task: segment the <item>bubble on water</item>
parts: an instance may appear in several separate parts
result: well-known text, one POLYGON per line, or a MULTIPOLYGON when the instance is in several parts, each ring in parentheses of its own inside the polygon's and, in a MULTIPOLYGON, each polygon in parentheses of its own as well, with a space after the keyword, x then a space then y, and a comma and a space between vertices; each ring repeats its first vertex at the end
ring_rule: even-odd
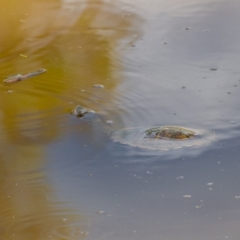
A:
POLYGON ((98 84, 94 84, 93 87, 96 88, 104 88, 104 85, 98 84))
POLYGON ((175 179, 179 180, 180 179, 184 179, 184 176, 179 176, 175 179))
POLYGON ((210 182, 206 184, 209 186, 214 185, 212 184, 214 183, 210 182))

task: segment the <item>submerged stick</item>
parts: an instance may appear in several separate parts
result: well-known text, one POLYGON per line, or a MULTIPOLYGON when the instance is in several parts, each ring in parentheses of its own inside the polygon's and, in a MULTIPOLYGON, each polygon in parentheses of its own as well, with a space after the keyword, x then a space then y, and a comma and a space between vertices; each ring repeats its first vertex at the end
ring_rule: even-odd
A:
POLYGON ((46 72, 46 69, 40 69, 34 72, 29 73, 19 74, 12 76, 11 76, 6 79, 5 78, 3 82, 7 84, 10 83, 8 84, 13 83, 15 83, 22 80, 35 76, 37 76, 38 75, 46 72))

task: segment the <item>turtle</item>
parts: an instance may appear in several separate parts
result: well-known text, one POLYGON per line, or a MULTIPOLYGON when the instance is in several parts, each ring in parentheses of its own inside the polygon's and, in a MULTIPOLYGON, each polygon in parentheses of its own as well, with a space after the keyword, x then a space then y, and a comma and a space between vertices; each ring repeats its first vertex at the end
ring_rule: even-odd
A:
POLYGON ((111 137, 114 142, 118 142, 122 144, 126 144, 135 147, 154 150, 165 150, 178 149, 186 147, 196 147, 208 144, 214 140, 215 133, 207 130, 194 129, 194 130, 179 126, 154 126, 152 127, 137 127, 120 129, 112 132, 111 137))
MULTIPOLYGON (((159 150, 166 150, 177 149, 187 147, 195 147, 208 144, 214 140, 215 133, 207 130, 194 129, 194 130, 179 126, 167 126, 139 127, 126 128, 115 130, 110 129, 105 123, 103 128, 109 133, 110 137, 114 142, 144 149, 159 150)), ((89 113, 95 113, 95 111, 90 109, 85 108, 78 105, 76 108, 71 111, 71 113, 79 118, 83 117, 89 113)), ((103 123, 103 121, 96 115, 98 114, 93 114, 96 123, 103 123)))

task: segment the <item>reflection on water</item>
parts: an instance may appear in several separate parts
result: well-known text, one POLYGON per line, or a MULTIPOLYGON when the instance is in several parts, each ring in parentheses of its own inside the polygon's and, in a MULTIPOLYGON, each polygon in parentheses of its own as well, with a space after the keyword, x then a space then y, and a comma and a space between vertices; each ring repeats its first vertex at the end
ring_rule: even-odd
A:
POLYGON ((1 181, 0 188, 1 197, 0 202, 1 216, 0 220, 1 224, 1 239, 81 239, 84 235, 86 231, 86 217, 82 216, 79 212, 69 206, 69 204, 56 201, 54 192, 42 171, 44 153, 40 153, 40 149, 36 147, 13 147, 14 152, 3 153, 4 157, 2 156, 0 160, 1 167, 0 168, 1 181))
POLYGON ((2 196, 0 200, 1 216, 1 239, 82 239, 88 235, 87 218, 69 202, 58 199, 58 194, 48 178, 48 172, 45 168, 47 159, 46 146, 60 138, 63 133, 74 131, 81 132, 77 126, 79 122, 70 120, 69 110, 78 104, 98 110, 108 103, 114 97, 111 93, 121 79, 120 68, 120 52, 121 46, 125 46, 133 42, 140 37, 140 24, 142 20, 136 14, 124 9, 124 6, 103 1, 69 1, 65 0, 35 1, 24 0, 19 4, 13 1, 2 1, 0 12, 0 28, 3 33, 0 38, 1 48, 0 47, 1 79, 14 74, 31 72, 41 68, 46 68, 48 72, 43 75, 34 77, 9 86, 0 85, 1 97, 1 119, 0 136, 1 148, 0 168, 1 182, 0 191, 2 196), (104 89, 93 88, 94 84, 104 84, 104 89))
POLYGON ((9 86, 0 85, 1 98, 0 105, 0 137, 1 149, 0 156, 1 196, 0 200, 1 216, 0 238, 29 240, 36 239, 113 239, 177 239, 181 240, 238 239, 239 231, 239 137, 240 121, 238 97, 239 93, 239 43, 240 37, 238 29, 240 6, 237 0, 224 1, 208 0, 135 1, 132 6, 127 0, 115 2, 99 0, 95 1, 63 0, 36 1, 24 0, 19 3, 3 0, 0 9, 0 48, 1 78, 20 73, 30 72, 46 67, 46 73, 9 86), (178 125, 192 129, 199 129, 216 132, 214 142, 205 147, 172 149, 167 145, 168 151, 148 151, 111 141, 111 131, 124 128, 147 127, 161 125, 178 125), (101 121, 91 118, 78 119, 68 113, 77 105, 95 110, 101 121))

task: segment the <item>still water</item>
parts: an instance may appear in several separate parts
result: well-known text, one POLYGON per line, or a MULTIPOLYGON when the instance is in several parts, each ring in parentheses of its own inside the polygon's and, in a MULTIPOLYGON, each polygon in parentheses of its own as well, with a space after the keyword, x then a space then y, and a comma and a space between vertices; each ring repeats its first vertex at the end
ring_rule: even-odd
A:
POLYGON ((10 85, 0 84, 0 142, 0 239, 5 240, 77 240, 81 239, 98 240, 146 240, 172 239, 187 240, 239 239, 240 235, 240 148, 240 106, 239 102, 240 76, 239 64, 240 60, 240 2, 236 0, 169 0, 141 0, 97 1, 64 0, 24 1, 1 0, 0 17, 0 57, 1 69, 0 74, 2 81, 12 75, 31 72, 41 68, 47 69, 47 73, 10 85), (111 138, 111 131, 129 127, 156 126, 161 125, 178 125, 194 129, 203 129, 214 133, 213 141, 197 148, 191 147, 165 151, 153 151, 116 143, 111 138), (95 110, 101 122, 88 118, 77 118, 69 113, 77 104, 95 110), (105 87, 93 87, 98 83, 105 87))

